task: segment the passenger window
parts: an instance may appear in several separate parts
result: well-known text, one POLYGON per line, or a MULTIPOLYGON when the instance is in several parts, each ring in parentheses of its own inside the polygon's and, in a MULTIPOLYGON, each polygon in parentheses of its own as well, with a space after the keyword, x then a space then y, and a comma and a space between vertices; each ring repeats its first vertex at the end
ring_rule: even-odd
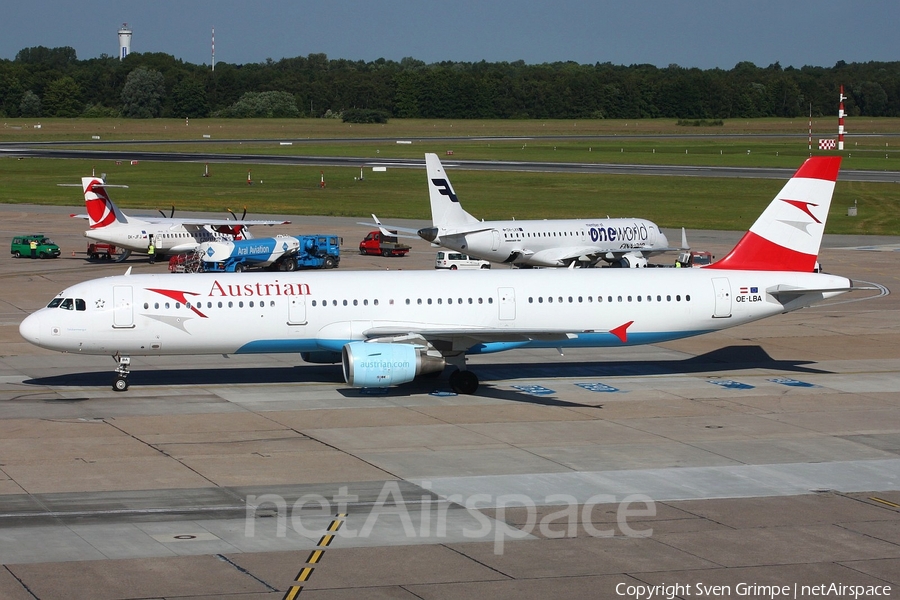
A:
POLYGON ((147 303, 145 302, 143 306, 145 310, 149 309, 149 303, 147 303))
POLYGON ((685 298, 685 300, 689 302, 690 300, 690 295, 686 295, 685 298))

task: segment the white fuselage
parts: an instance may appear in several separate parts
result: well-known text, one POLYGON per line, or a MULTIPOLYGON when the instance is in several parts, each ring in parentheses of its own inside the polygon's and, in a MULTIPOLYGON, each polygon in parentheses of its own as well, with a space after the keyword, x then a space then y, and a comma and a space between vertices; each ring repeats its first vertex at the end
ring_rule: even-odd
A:
POLYGON ((571 261, 571 256, 583 256, 592 263, 601 258, 613 259, 618 256, 635 253, 647 256, 668 248, 668 240, 653 222, 643 219, 569 219, 565 220, 527 220, 494 221, 443 228, 438 231, 439 242, 442 246, 493 262, 552 267, 564 265, 571 261))
POLYGON ((48 349, 89 354, 155 355, 338 351, 348 342, 404 332, 424 332, 426 338, 450 340, 457 352, 482 353, 521 347, 580 347, 634 345, 676 339, 747 323, 842 293, 851 285, 846 278, 824 274, 701 269, 609 270, 331 272, 127 275, 97 279, 72 286, 59 294, 50 307, 38 310, 24 320, 19 329, 25 340, 48 349), (817 290, 786 307, 766 292, 777 286, 817 290))
POLYGON ((115 245, 119 248, 146 254, 150 239, 151 233, 157 253, 178 254, 194 250, 203 242, 232 239, 232 236, 217 233, 205 226, 164 223, 139 222, 133 219, 127 223, 118 223, 100 228, 87 230, 83 234, 89 239, 115 245))

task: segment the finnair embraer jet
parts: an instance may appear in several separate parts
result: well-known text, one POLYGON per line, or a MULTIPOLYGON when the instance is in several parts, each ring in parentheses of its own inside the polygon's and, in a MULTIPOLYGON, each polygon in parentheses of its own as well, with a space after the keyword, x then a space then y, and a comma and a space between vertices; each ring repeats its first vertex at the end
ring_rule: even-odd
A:
POLYGON ((670 248, 666 237, 652 221, 634 218, 480 221, 464 210, 436 154, 425 154, 433 226, 418 230, 418 235, 429 242, 485 260, 522 266, 562 267, 576 263, 585 266, 593 265, 602 260, 619 267, 645 267, 649 256, 677 249, 670 248))
POLYGON ((291 223, 283 220, 255 220, 201 219, 165 217, 128 217, 113 203, 105 188, 122 186, 109 186, 99 177, 82 177, 82 185, 87 214, 71 216, 89 220, 90 229, 84 233, 86 238, 114 245, 124 250, 118 261, 126 260, 132 252, 146 253, 152 237, 158 255, 184 253, 196 249, 200 243, 212 241, 227 241, 244 238, 252 238, 247 229, 248 225, 274 225, 291 223))
POLYGON ((345 380, 354 387, 382 387, 408 382, 420 374, 441 371, 447 362, 459 368, 450 375, 450 386, 459 393, 475 393, 479 379, 464 367, 466 355, 522 348, 611 347, 655 343, 717 331, 801 308, 854 289, 848 278, 813 272, 841 159, 837 157, 808 158, 727 257, 703 269, 551 269, 545 270, 312 272, 173 275, 169 274, 127 275, 93 280, 72 286, 22 322, 19 333, 29 342, 56 351, 111 355, 119 361, 113 389, 126 390, 130 356, 263 353, 298 353, 309 362, 342 362, 345 380))

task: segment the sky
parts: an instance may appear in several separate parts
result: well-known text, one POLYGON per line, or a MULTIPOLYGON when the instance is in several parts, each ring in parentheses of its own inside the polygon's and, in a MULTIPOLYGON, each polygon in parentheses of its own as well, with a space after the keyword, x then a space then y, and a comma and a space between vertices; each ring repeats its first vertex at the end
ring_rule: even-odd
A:
POLYGON ((900 61, 900 0, 642 0, 529 0, 452 0, 445 2, 405 0, 339 0, 312 2, 305 0, 256 0, 252 3, 232 0, 118 0, 35 0, 4 3, 0 25, 0 59, 13 59, 21 48, 73 46, 79 59, 118 55, 118 30, 125 22, 133 32, 131 52, 162 52, 193 64, 211 64, 211 29, 215 27, 216 61, 242 65, 324 52, 329 58, 370 61, 382 58, 398 61, 407 56, 429 63, 445 61, 476 62, 524 61, 527 65, 570 60, 581 64, 606 63, 729 69, 746 60, 762 67, 778 62, 782 67, 831 66, 838 62, 900 61))

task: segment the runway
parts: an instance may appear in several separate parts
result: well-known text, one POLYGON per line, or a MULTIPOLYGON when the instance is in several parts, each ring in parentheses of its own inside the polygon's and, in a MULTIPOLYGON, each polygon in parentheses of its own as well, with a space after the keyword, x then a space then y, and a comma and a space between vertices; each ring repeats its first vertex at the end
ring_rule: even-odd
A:
MULTIPOLYGON (((114 150, 73 150, 22 146, 8 144, 0 148, 0 156, 49 158, 88 159, 103 161, 143 161, 296 165, 323 167, 349 167, 353 168, 383 166, 394 168, 424 169, 424 160, 395 159, 376 157, 361 158, 353 157, 269 155, 259 154, 196 152, 185 153, 114 150)), ((789 179, 796 169, 667 165, 512 161, 448 160, 443 163, 446 168, 498 171, 666 176, 746 178, 789 179)), ((843 169, 839 174, 838 181, 879 182, 900 182, 900 171, 868 171, 843 169)))
MULTIPOLYGON (((17 322, 72 282, 124 271, 163 272, 167 266, 132 259, 123 264, 89 264, 84 258, 83 222, 67 217, 78 208, 2 205, 0 211, 3 240, 34 227, 35 220, 64 250, 56 261, 3 260, 0 313, 0 599, 91 598, 466 598, 627 597, 627 589, 677 584, 673 597, 770 597, 762 593, 738 593, 739 585, 846 585, 871 590, 900 585, 900 301, 897 294, 812 308, 698 338, 625 350, 513 351, 470 359, 484 385, 475 396, 454 396, 444 376, 374 393, 348 388, 336 366, 307 365, 293 355, 134 358, 129 392, 112 392, 113 359, 59 354, 31 347, 18 337, 17 322)), ((826 270, 897 291, 896 237, 828 236, 820 259, 826 270)), ((344 237, 342 269, 430 269, 435 250, 416 240, 408 258, 362 257, 352 251, 366 231, 351 219, 316 218, 302 227, 333 231, 344 237)), ((688 232, 691 242, 720 256, 740 236, 739 232, 688 232)))

